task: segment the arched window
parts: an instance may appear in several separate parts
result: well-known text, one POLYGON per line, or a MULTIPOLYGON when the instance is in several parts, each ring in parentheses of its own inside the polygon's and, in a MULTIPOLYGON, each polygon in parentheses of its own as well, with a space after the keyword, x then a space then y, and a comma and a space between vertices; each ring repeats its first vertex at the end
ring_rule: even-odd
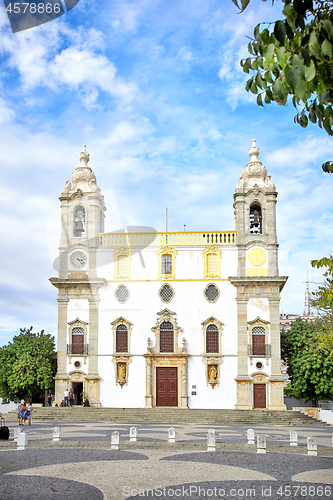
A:
POLYGON ((170 322, 163 322, 160 326, 160 352, 163 353, 173 353, 174 351, 174 328, 172 323, 170 322))
POLYGON ((257 326, 252 328, 252 351, 253 355, 265 355, 265 329, 262 327, 257 326))
POLYGON ((118 254, 116 263, 117 267, 117 271, 116 271, 118 276, 121 275, 125 275, 127 271, 127 255, 121 254, 123 255, 119 255, 118 254))
POLYGON ((80 237, 84 236, 85 232, 85 211, 84 207, 80 206, 76 206, 74 210, 74 237, 80 237))
POLYGON ((203 250, 202 255, 204 262, 204 278, 220 278, 221 272, 221 261, 222 251, 218 247, 214 246, 209 246, 203 250))
POLYGON ((216 325, 212 324, 207 327, 206 332, 206 353, 218 353, 219 351, 219 338, 218 340, 219 334, 218 329, 216 325))
POLYGON ((127 353, 128 351, 128 331, 126 325, 122 324, 117 327, 116 332, 116 352, 119 353, 127 353))
POLYGON ((162 274, 165 275, 171 275, 172 273, 172 255, 168 254, 164 254, 166 255, 162 255, 162 274))
POLYGON ((130 261, 132 254, 129 248, 122 247, 114 251, 113 255, 115 263, 114 271, 115 279, 130 279, 130 261))
POLYGON ((72 330, 72 354, 83 354, 84 350, 84 329, 81 327, 74 327, 72 330))
POLYGON ((250 208, 250 234, 262 234, 262 213, 260 205, 256 204, 252 204, 250 208))
POLYGON ((169 279, 175 279, 175 258, 178 252, 176 249, 166 246, 156 251, 156 254, 159 260, 158 265, 158 279, 168 280, 169 279))

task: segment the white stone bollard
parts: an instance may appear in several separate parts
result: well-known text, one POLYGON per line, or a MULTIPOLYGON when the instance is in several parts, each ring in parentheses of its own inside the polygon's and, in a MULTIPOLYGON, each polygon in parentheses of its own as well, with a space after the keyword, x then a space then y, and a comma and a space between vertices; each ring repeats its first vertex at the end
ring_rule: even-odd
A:
POLYGON ((131 427, 130 430, 130 441, 135 442, 137 441, 137 428, 135 427, 131 427))
POLYGON ((316 437, 308 437, 307 439, 307 443, 308 455, 311 456, 317 456, 317 442, 316 437))
POLYGON ((25 450, 27 446, 28 442, 28 434, 23 432, 19 432, 17 436, 17 450, 25 450))
POLYGON ((266 454, 266 437, 264 434, 261 434, 257 435, 257 453, 266 454))
POLYGON ((119 450, 119 432, 117 431, 113 431, 111 437, 111 450, 119 450))
POLYGON ((255 434, 254 429, 248 429, 247 432, 247 439, 248 443, 246 444, 255 444, 255 434))
POLYGON ((176 431, 174 427, 170 427, 168 430, 168 443, 175 443, 176 441, 176 431))
POLYGON ((53 441, 57 442, 60 441, 61 441, 61 428, 59 427, 54 427, 53 430, 53 441))
POLYGON ((298 440, 297 431, 290 431, 290 446, 298 446, 298 440))
POLYGON ((207 451, 210 452, 214 452, 216 451, 215 434, 215 429, 210 429, 208 430, 207 439, 207 451))
POLYGON ((16 427, 18 428, 14 428, 14 442, 17 442, 17 438, 18 434, 22 433, 22 428, 20 427, 16 427))
POLYGON ((333 445, 333 434, 332 436, 332 447, 333 445))

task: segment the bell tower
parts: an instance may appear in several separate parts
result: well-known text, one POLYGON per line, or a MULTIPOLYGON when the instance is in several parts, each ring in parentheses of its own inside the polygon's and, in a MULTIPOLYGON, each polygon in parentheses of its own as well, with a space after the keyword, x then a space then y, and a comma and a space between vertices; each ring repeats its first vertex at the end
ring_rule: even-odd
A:
POLYGON ((234 193, 234 204, 236 224, 238 260, 237 277, 229 277, 230 281, 237 288, 237 306, 238 372, 236 379, 237 385, 237 409, 250 409, 260 407, 270 409, 285 409, 283 398, 283 380, 281 371, 279 313, 280 292, 288 278, 279 276, 278 261, 278 246, 276 224, 276 213, 277 191, 266 168, 258 158, 259 151, 254 138, 249 150, 250 160, 243 169, 234 193), (256 403, 256 395, 261 391, 261 401, 256 403), (258 349, 259 339, 262 345, 258 349))
POLYGON ((59 277, 64 278, 70 275, 77 277, 89 276, 91 278, 96 277, 96 251, 98 247, 98 233, 104 232, 104 214, 106 209, 103 196, 100 189, 98 188, 95 175, 91 168, 88 164, 89 160, 89 155, 86 150, 86 145, 84 145, 79 157, 80 163, 76 168, 71 177, 71 182, 68 179, 64 188, 61 193, 61 236, 59 252, 59 277), (68 254, 74 248, 83 250, 87 252, 85 265, 74 257, 68 260, 68 254))
POLYGON ((106 209, 103 196, 97 184, 95 175, 88 163, 90 159, 85 144, 79 156, 80 163, 72 174, 71 181, 67 180, 60 197, 61 205, 61 236, 59 250, 58 277, 49 279, 58 290, 58 349, 57 372, 55 379, 55 403, 59 404, 63 398, 63 393, 66 388, 71 388, 85 394, 92 406, 99 406, 98 337, 99 288, 105 283, 104 279, 98 278, 97 274, 96 263, 98 244, 98 233, 104 232, 104 214, 106 209), (80 371, 76 369, 79 365, 80 371))
POLYGON ((267 172, 266 167, 258 160, 259 150, 256 145, 256 141, 254 138, 249 153, 251 159, 243 170, 234 194, 234 205, 236 222, 238 253, 238 276, 278 276, 278 248, 276 226, 276 210, 277 194, 275 186, 267 172))

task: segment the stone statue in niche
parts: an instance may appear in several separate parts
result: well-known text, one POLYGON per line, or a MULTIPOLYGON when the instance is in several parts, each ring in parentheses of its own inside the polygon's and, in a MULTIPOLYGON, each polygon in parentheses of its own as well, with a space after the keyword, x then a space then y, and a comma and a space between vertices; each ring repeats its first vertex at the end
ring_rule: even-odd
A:
POLYGON ((208 368, 208 381, 210 385, 214 388, 217 383, 218 375, 217 365, 209 365, 208 368))
POLYGON ((121 386, 122 387, 126 381, 126 364, 124 363, 118 363, 117 366, 117 381, 121 386))
POLYGON ((208 374, 209 382, 213 382, 217 380, 217 369, 215 365, 211 365, 208 370, 208 374))

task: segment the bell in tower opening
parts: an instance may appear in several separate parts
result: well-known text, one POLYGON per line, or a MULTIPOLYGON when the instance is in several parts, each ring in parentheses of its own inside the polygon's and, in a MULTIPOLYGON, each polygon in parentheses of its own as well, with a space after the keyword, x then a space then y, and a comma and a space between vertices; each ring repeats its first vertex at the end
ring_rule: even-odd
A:
POLYGON ((74 215, 74 237, 81 237, 84 235, 85 231, 85 226, 84 228, 85 220, 85 212, 84 207, 80 206, 76 208, 74 215))
POLYGON ((261 207, 258 205, 252 205, 250 208, 250 234, 262 234, 262 220, 261 207))

